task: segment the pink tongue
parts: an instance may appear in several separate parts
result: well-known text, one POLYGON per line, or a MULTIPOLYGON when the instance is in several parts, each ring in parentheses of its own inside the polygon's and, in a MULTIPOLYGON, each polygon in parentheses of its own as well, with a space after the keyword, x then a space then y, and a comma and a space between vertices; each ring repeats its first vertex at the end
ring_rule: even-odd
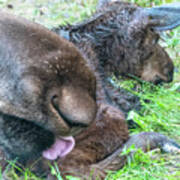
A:
POLYGON ((58 158, 58 157, 62 157, 66 156, 69 152, 71 152, 75 145, 75 141, 73 137, 71 136, 69 137, 62 137, 58 139, 56 139, 54 144, 48 149, 44 151, 43 152, 43 157, 50 160, 54 160, 58 158))

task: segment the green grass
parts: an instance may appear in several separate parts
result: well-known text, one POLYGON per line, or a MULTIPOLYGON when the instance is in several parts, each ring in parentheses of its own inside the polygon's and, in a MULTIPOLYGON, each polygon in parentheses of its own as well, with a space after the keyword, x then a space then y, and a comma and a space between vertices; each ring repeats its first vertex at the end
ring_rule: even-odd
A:
POLYGON ((63 24, 68 23, 77 22, 92 14, 93 11, 95 11, 96 4, 96 0, 75 0, 77 1, 69 0, 52 0, 54 1, 46 0, 0 0, 0 6, 7 10, 12 12, 15 14, 20 15, 27 18, 44 25, 49 28, 63 24), (13 5, 13 9, 8 9, 7 6, 9 5, 13 5))
MULTIPOLYGON (((162 34, 161 43, 167 50, 173 60, 176 67, 176 71, 174 75, 174 80, 172 83, 161 86, 154 86, 148 83, 140 84, 134 80, 119 80, 115 79, 119 86, 132 91, 140 97, 143 107, 140 113, 134 112, 130 112, 129 117, 134 119, 141 127, 131 132, 132 134, 143 131, 154 131, 163 133, 174 139, 180 143, 180 27, 172 31, 168 32, 162 34)), ((52 1, 48 0, 0 0, 0 7, 16 14, 20 15, 44 25, 49 28, 62 24, 69 23, 74 23, 80 21, 86 17, 90 16, 95 10, 97 0, 56 0, 52 1), (7 5, 12 5, 14 9, 8 9, 7 5)), ((145 153, 138 151, 132 160, 129 160, 128 164, 118 171, 108 176, 107 179, 140 180, 171 180, 180 179, 180 155, 170 155, 162 154, 158 151, 156 151, 145 153)), ((147 6, 158 5, 169 2, 176 2, 180 0, 129 0, 129 2, 137 3, 142 6, 147 6)), ((40 180, 28 170, 25 170, 23 179, 40 180)), ((14 165, 9 175, 12 179, 17 180, 21 179, 14 171, 15 166, 14 165)), ((57 166, 55 164, 51 172, 56 175, 58 180, 61 179, 57 166)), ((72 176, 67 179, 74 179, 72 176)))

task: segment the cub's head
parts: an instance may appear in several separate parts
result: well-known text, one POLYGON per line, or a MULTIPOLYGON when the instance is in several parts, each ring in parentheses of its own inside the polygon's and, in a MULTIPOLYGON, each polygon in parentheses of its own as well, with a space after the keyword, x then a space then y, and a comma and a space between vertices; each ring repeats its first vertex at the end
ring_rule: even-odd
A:
POLYGON ((29 22, 23 19, 6 14, 1 13, 0 20, 0 100, 0 145, 5 152, 8 158, 18 158, 20 162, 24 163, 28 159, 42 155, 46 158, 52 160, 58 157, 63 157, 73 149, 75 143, 73 136, 81 131, 88 126, 93 121, 96 114, 96 79, 94 75, 88 67, 85 59, 75 47, 70 43, 37 24, 29 22))
POLYGON ((111 49, 108 52, 110 63, 114 65, 115 70, 114 70, 117 74, 127 75, 125 76, 132 75, 137 76, 143 80, 152 82, 156 84, 163 82, 171 82, 173 79, 173 73, 174 67, 172 61, 164 49, 158 44, 159 36, 159 32, 167 30, 172 29, 180 25, 180 3, 169 4, 157 7, 149 8, 145 8, 137 7, 136 5, 116 0, 100 0, 98 6, 98 13, 104 18, 101 18, 101 27, 97 27, 101 30, 103 25, 105 33, 101 35, 104 37, 103 41, 106 41, 104 47, 108 45, 111 49))

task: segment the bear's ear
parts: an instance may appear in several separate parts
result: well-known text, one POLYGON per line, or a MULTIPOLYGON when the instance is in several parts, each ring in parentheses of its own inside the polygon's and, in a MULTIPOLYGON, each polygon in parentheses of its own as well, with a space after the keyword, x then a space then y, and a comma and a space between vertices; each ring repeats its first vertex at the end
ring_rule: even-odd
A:
POLYGON ((160 31, 168 30, 172 29, 180 25, 180 3, 170 3, 172 4, 168 4, 160 6, 150 8, 146 8, 144 9, 144 13, 148 16, 150 20, 148 21, 152 23, 152 29, 160 31), (151 22, 155 22, 153 23, 151 22))

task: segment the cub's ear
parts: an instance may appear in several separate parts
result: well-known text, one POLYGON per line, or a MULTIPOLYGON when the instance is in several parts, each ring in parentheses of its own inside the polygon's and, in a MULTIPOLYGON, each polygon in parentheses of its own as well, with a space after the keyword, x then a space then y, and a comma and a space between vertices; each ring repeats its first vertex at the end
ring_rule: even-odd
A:
POLYGON ((149 17, 151 25, 152 24, 152 29, 159 31, 163 31, 172 29, 180 25, 180 3, 170 3, 172 4, 168 4, 160 6, 149 8, 144 8, 143 10, 145 14, 149 17))

